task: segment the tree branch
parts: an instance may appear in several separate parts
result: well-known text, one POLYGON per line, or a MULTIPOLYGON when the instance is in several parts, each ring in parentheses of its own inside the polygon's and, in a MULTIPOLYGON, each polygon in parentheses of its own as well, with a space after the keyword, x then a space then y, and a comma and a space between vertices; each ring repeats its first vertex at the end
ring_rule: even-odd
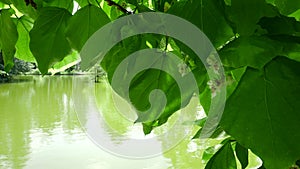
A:
POLYGON ((32 0, 25 0, 26 6, 28 6, 30 4, 33 8, 37 9, 37 4, 32 0))
POLYGON ((132 13, 134 12, 130 11, 127 10, 117 3, 111 0, 105 0, 108 4, 110 6, 116 6, 118 10, 122 11, 124 14, 134 14, 132 13))

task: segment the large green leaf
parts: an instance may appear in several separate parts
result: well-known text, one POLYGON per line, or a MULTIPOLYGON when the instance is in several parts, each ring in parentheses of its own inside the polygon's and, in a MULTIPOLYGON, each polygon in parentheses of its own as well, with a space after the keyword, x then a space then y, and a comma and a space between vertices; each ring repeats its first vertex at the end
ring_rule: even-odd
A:
POLYGON ((13 60, 16 50, 15 45, 17 41, 18 37, 18 35, 17 28, 11 17, 11 12, 9 9, 5 9, 0 11, 0 28, 1 26, 0 33, 0 46, 2 51, 5 69, 7 72, 12 68, 14 64, 13 60))
MULTIPOLYGON (((148 69, 140 72, 134 77, 130 83, 129 94, 129 99, 128 101, 132 103, 138 111, 138 118, 136 122, 144 122, 144 130, 145 134, 150 133, 153 127, 161 125, 165 123, 171 115, 183 106, 187 105, 192 96, 195 91, 191 85, 190 91, 184 93, 183 97, 181 98, 182 90, 181 92, 176 81, 172 77, 172 76, 162 70, 168 69, 169 70, 174 70, 171 72, 177 72, 172 65, 176 64, 176 70, 178 65, 175 63, 171 65, 165 60, 168 56, 161 56, 161 58, 152 63, 146 62, 142 64, 155 64, 163 63, 159 69, 148 69), (161 90, 165 95, 167 103, 159 102, 162 100, 161 95, 156 95, 152 93, 156 89, 161 90), (157 102, 151 102, 151 100, 155 101, 157 102), (156 105, 151 105, 154 103, 156 105)), ((131 71, 137 69, 142 63, 139 58, 135 58, 140 64, 133 63, 134 59, 130 61, 123 77, 125 79, 129 79, 126 74, 131 71)), ((126 98, 126 94, 128 89, 124 88, 117 88, 113 85, 114 90, 118 93, 123 97, 126 98)), ((184 82, 187 77, 181 77, 181 81, 184 82)), ((108 76, 112 76, 109 70, 108 76)), ((122 84, 123 79, 119 79, 122 84)))
POLYGON ((237 169, 236 162, 233 150, 231 146, 231 143, 228 141, 223 145, 221 149, 219 149, 217 153, 214 154, 208 162, 206 166, 205 165, 205 169, 237 169))
POLYGON ((189 21, 194 24, 203 31, 213 44, 216 48, 222 46, 234 36, 232 29, 227 22, 224 13, 224 1, 216 0, 196 0, 190 1, 184 0, 186 1, 180 1, 175 3, 168 11, 168 13, 181 17, 189 21))
POLYGON ((261 17, 271 17, 277 15, 276 11, 273 7, 272 5, 268 4, 263 0, 231 0, 231 5, 228 9, 227 13, 228 17, 234 24, 236 28, 236 30, 235 30, 238 34, 247 36, 253 34, 257 28, 257 23, 261 17))
POLYGON ((30 37, 29 36, 29 31, 32 29, 33 25, 33 20, 28 17, 24 16, 23 16, 18 20, 17 27, 17 28, 19 36, 18 40, 16 44, 16 58, 29 62, 34 62, 36 61, 34 57, 29 48, 30 37))
POLYGON ((30 33, 30 48, 32 52, 38 63, 38 67, 42 74, 46 74, 49 68, 57 62, 60 61, 67 55, 72 51, 67 40, 65 37, 65 31, 67 24, 67 22, 71 15, 66 9, 59 8, 53 7, 46 7, 41 10, 39 16, 35 22, 33 27, 30 33))
POLYGON ((272 40, 267 37, 261 36, 251 36, 249 37, 242 37, 238 38, 227 45, 219 52, 222 62, 224 66, 238 68, 246 66, 249 66, 253 68, 261 68, 273 58, 275 57, 282 52, 282 48, 279 42, 275 41, 272 40))
POLYGON ((92 5, 89 5, 82 8, 78 11, 71 18, 68 26, 66 35, 68 39, 71 43, 72 47, 79 51, 80 51, 83 46, 93 33, 94 33, 99 29, 106 24, 110 22, 108 16, 101 10, 102 9, 92 5))
MULTIPOLYGON (((138 117, 137 122, 143 122, 144 129, 144 133, 147 134, 151 132, 152 128, 161 125, 166 122, 171 115, 179 109, 181 105, 186 105, 191 97, 193 92, 195 92, 192 87, 190 87, 191 91, 185 93, 184 97, 182 99, 181 97, 178 85, 172 76, 161 70, 164 69, 171 69, 171 65, 167 64, 167 56, 164 56, 162 51, 160 58, 154 63, 163 63, 159 69, 148 69, 137 73, 131 81, 129 91, 129 102, 134 105, 138 112, 138 117), (163 105, 151 107, 152 106, 148 99, 150 94, 155 89, 161 89, 166 96, 167 103, 165 109, 161 109, 163 105)), ((110 84, 117 68, 124 59, 131 54, 136 51, 147 48, 145 41, 152 42, 152 39, 157 39, 157 35, 145 35, 127 38, 117 45, 113 47, 110 51, 104 58, 101 64, 107 73, 110 84), (148 37, 151 40, 147 41, 148 37)), ((144 60, 141 64, 136 64, 135 59, 131 59, 126 68, 127 69, 122 71, 125 73, 120 82, 118 83, 123 84, 128 78, 128 73, 144 64, 151 64, 144 60)), ((128 92, 128 89, 116 86, 112 85, 115 91, 125 99, 128 92)), ((202 75, 205 76, 205 73, 199 71, 199 79, 202 75)), ((172 72, 178 72, 177 62, 176 69, 172 72)), ((155 47, 156 40, 155 42, 154 40, 152 46, 155 47)), ((155 97, 156 100, 160 99, 159 96, 155 97)), ((144 55, 142 55, 136 58, 137 60, 144 55)), ((183 82, 186 77, 182 77, 183 82)))
POLYGON ((236 90, 227 101, 221 124, 225 131, 247 148, 249 148, 263 160, 266 168, 270 169, 287 168, 293 164, 300 156, 300 145, 295 141, 300 139, 299 125, 300 115, 299 116, 300 102, 299 96, 300 90, 300 63, 284 57, 277 57, 265 66, 263 70, 256 70, 248 68, 241 80, 239 85, 236 90))

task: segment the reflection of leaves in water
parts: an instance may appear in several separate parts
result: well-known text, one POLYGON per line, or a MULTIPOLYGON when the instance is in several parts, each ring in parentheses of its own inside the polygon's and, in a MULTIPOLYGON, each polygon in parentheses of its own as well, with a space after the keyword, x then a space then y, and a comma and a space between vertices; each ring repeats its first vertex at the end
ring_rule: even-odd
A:
POLYGON ((121 141, 123 140, 127 132, 128 134, 129 127, 133 125, 133 122, 131 122, 123 117, 115 105, 113 95, 112 97, 113 92, 111 88, 108 83, 104 80, 100 82, 102 83, 96 83, 95 86, 95 91, 96 103, 98 108, 102 114, 103 117, 106 123, 104 124, 103 125, 104 129, 108 132, 111 137, 112 140, 116 142, 116 143, 121 141))
POLYGON ((81 131, 76 115, 71 108, 72 78, 74 77, 47 77, 33 76, 31 81, 19 83, 0 84, 0 103, 1 107, 0 116, 0 149, 1 159, 0 166, 4 165, 7 168, 23 168, 28 158, 27 157, 31 150, 30 145, 35 137, 42 137, 41 140, 43 143, 50 142, 48 135, 54 135, 57 131, 57 129, 65 134, 70 135, 81 131), (44 133, 46 137, 43 137, 44 133))
MULTIPOLYGON (((196 99, 192 99, 189 105, 186 107, 180 112, 174 113, 170 118, 167 123, 157 128, 155 128, 153 132, 157 135, 160 135, 167 132, 169 133, 163 137, 159 137, 160 142, 161 140, 162 147, 165 151, 167 149, 172 145, 177 145, 162 155, 165 155, 163 156, 170 159, 172 164, 170 168, 183 168, 187 169, 200 168, 204 168, 204 166, 201 162, 201 155, 202 155, 200 151, 198 151, 199 147, 199 145, 198 140, 195 140, 191 141, 191 138, 198 128, 199 127, 195 126, 194 131, 189 134, 189 136, 184 139, 183 140, 180 144, 174 144, 178 141, 178 138, 182 138, 183 132, 168 132, 169 129, 175 124, 177 120, 182 120, 179 113, 183 113, 186 115, 194 115, 196 114, 190 112, 192 111, 196 111, 197 106, 198 104, 198 100, 196 99)), ((184 121, 181 121, 180 124, 185 125, 191 125, 193 124, 188 124, 184 121)), ((197 117, 189 117, 189 119, 194 119, 197 117)))

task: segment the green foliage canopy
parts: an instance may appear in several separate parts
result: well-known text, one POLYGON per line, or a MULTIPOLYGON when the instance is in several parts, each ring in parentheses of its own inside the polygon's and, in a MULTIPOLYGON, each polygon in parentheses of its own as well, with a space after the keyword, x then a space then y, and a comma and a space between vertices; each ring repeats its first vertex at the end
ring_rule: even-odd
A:
MULTIPOLYGON (((234 150, 243 168, 247 167, 248 148, 262 159, 266 168, 270 169, 287 168, 293 165, 300 157, 300 146, 297 142, 300 138, 300 127, 298 123, 300 119, 300 62, 300 2, 289 0, 165 0, 121 0, 117 2, 98 0, 35 0, 31 1, 21 0, 0 0, 0 45, 6 72, 12 68, 14 57, 31 62, 36 62, 41 73, 45 74, 57 64, 62 65, 67 65, 78 58, 73 52, 79 52, 89 37, 100 28, 109 22, 125 15, 149 11, 164 12, 184 18, 195 25, 205 33, 217 50, 224 65, 228 81, 227 87, 228 93, 225 111, 218 130, 224 130, 236 143, 235 149, 232 149, 232 140, 224 143, 222 148, 214 155, 208 163, 206 168, 236 168, 234 150)), ((124 40, 111 49, 101 64, 107 73, 110 80, 118 64, 131 53, 146 48, 164 48, 170 44, 174 53, 185 62, 196 76, 201 95, 200 100, 203 107, 208 113, 212 89, 208 84, 207 72, 203 68, 202 64, 192 51, 183 44, 175 39, 158 35, 139 35, 124 40)), ((151 122, 144 123, 144 132, 149 133, 153 128, 163 124, 180 107, 177 95, 167 89, 178 90, 168 75, 158 70, 148 70, 137 75, 131 84, 130 93, 132 103, 139 111, 149 108, 149 102, 142 98, 148 98, 149 92, 158 87, 167 92, 168 101, 166 110, 160 118, 151 122), (139 93, 140 89, 145 89, 145 93, 139 93)), ((116 28, 116 34, 121 34, 129 30, 125 28, 116 28)))

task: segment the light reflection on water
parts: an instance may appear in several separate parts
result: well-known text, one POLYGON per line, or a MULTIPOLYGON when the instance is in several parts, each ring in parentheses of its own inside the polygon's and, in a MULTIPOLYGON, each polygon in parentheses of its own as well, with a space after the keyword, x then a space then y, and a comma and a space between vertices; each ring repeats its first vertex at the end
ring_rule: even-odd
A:
MULTIPOLYGON (((72 83, 73 77, 69 76, 61 76, 47 77, 33 76, 30 81, 20 83, 0 84, 0 169, 63 169, 67 168, 78 169, 120 169, 124 168, 137 169, 147 168, 152 169, 179 168, 191 169, 196 168, 204 168, 201 159, 203 151, 198 149, 202 146, 198 141, 191 141, 189 137, 178 145, 178 146, 164 154, 153 158, 140 160, 127 159, 115 156, 97 147, 86 135, 83 131, 79 123, 72 104, 72 83)), ((114 109, 111 98, 111 89, 107 83, 98 83, 96 89, 104 92, 95 100, 106 100, 106 102, 98 101, 96 106, 106 112, 105 119, 108 123, 116 120, 120 123, 110 123, 112 126, 106 126, 106 130, 109 132, 111 128, 116 129, 120 133, 124 134, 124 138, 115 137, 112 131, 110 134, 111 139, 120 142, 128 136, 134 135, 136 131, 130 130, 131 122, 125 120, 119 115, 110 113, 114 109)), ((176 132, 172 137, 160 139, 162 147, 164 147, 172 142, 172 139, 176 139, 176 132)), ((164 132, 165 128, 158 128, 153 134, 164 132)))

